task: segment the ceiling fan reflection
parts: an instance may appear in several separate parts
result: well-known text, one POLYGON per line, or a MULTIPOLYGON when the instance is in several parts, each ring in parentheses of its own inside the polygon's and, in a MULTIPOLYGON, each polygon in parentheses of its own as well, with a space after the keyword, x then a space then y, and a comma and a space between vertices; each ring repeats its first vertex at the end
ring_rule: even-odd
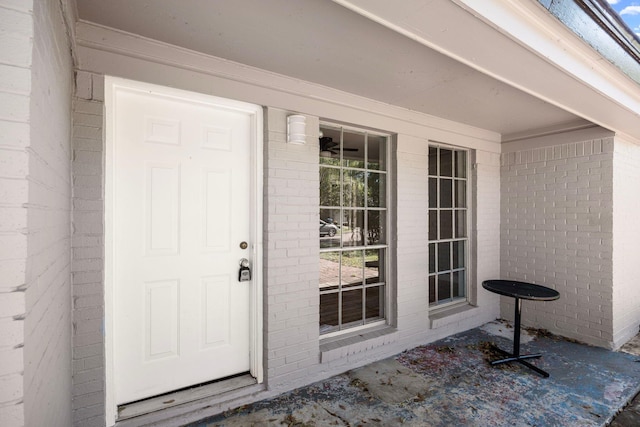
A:
MULTIPOLYGON (((338 155, 339 153, 339 145, 341 145, 337 142, 334 142, 331 137, 319 137, 320 147, 320 157, 332 157, 332 155, 338 155)), ((345 151, 350 151, 354 152, 360 150, 357 148, 347 148, 343 147, 342 150, 345 151)))

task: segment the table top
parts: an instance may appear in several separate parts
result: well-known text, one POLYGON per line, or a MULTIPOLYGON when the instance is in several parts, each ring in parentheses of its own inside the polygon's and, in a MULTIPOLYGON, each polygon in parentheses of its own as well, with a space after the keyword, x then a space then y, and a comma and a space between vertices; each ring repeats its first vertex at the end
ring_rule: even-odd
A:
POLYGON ((530 300, 547 301, 555 300, 559 298, 559 294, 556 290, 543 286, 524 282, 509 280, 485 280, 482 284, 485 289, 498 294, 515 298, 518 298, 530 300))

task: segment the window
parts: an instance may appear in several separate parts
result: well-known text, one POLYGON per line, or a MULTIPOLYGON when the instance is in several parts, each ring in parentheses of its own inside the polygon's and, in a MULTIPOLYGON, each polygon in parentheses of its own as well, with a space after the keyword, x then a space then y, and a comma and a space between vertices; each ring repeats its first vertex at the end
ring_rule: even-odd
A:
POLYGON ((429 304, 433 306, 466 299, 468 278, 468 250, 469 246, 468 229, 468 151, 432 145, 429 148, 428 179, 428 197, 429 201, 428 224, 429 256, 429 304))
POLYGON ((320 219, 319 228, 320 250, 320 279, 319 283, 320 303, 320 333, 325 336, 338 334, 344 330, 384 323, 387 288, 388 230, 388 164, 389 136, 381 134, 322 123, 320 143, 320 219))

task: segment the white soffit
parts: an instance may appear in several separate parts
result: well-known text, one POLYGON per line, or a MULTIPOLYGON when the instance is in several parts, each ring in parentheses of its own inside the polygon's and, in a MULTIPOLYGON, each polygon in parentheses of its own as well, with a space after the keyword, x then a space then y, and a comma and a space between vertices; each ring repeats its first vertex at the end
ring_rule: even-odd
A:
MULTIPOLYGON (((352 11, 335 2, 306 0, 237 0, 231 1, 177 0, 78 0, 79 19, 242 64, 343 91, 391 105, 502 134, 535 133, 536 129, 570 126, 585 122, 573 114, 475 69, 452 55, 444 55, 421 41, 386 25, 395 19, 379 20, 352 11)), ((457 22, 469 19, 491 31, 495 31, 450 0, 424 1, 381 2, 367 1, 342 2, 345 6, 382 7, 383 15, 393 8, 411 11, 410 7, 422 4, 417 20, 441 21, 450 27, 449 36, 455 35, 459 39, 476 39, 476 34, 457 22)), ((506 54, 496 49, 494 55, 506 54)))
MULTIPOLYGON (((333 0, 340 4, 488 75, 594 123, 640 142, 640 87, 596 52, 534 0, 509 1, 501 0, 459 0, 426 2, 419 0, 403 0, 399 8, 397 3, 383 0, 333 0)), ((504 141, 529 132, 524 130, 503 135, 504 141)))

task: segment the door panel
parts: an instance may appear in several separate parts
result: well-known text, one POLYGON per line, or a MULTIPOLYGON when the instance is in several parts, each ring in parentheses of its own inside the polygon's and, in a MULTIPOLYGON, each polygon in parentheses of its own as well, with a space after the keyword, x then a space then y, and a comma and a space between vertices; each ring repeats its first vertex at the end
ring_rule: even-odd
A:
POLYGON ((251 249, 243 250, 239 245, 242 240, 252 244, 251 203, 252 113, 218 103, 209 103, 166 95, 160 92, 119 89, 114 93, 113 170, 113 266, 114 379, 116 404, 123 404, 250 370, 250 293, 252 282, 238 282, 239 259, 251 257, 251 249))

